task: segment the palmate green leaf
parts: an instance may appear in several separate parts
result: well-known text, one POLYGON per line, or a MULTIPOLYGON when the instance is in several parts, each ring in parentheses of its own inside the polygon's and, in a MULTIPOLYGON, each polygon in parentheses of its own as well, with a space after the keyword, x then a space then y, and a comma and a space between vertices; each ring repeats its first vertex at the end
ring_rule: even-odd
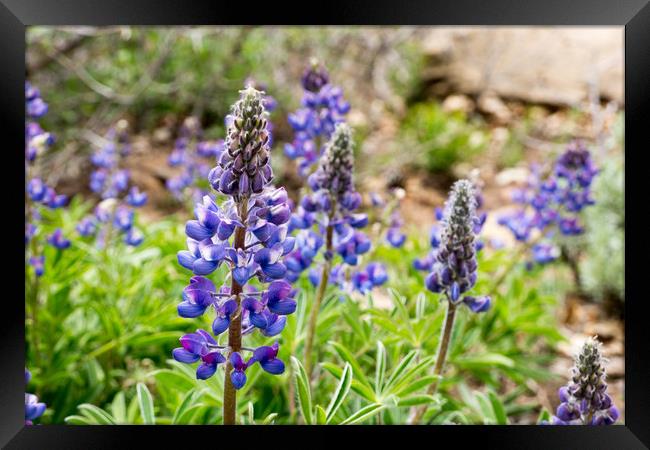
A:
POLYGON ((175 371, 167 369, 160 369, 151 373, 150 376, 153 376, 159 384, 167 388, 184 392, 196 386, 193 380, 189 380, 185 374, 175 371))
POLYGON ((184 396, 180 403, 176 409, 173 416, 172 421, 173 424, 179 423, 178 421, 181 416, 191 407, 194 399, 194 395, 196 391, 195 389, 190 389, 184 396))
MULTIPOLYGON (((372 389, 353 378, 351 384, 351 390, 353 391, 365 399, 372 402, 378 402, 377 397, 372 389)), ((332 363, 328 362, 324 362, 320 365, 335 377, 341 380, 342 376, 342 369, 336 365, 332 363)))
POLYGON ((269 425, 274 423, 278 415, 278 413, 271 413, 268 415, 264 419, 263 418, 262 425, 269 425))
POLYGON ((113 417, 109 413, 98 407, 94 405, 90 404, 82 404, 78 406, 78 408, 82 414, 91 420, 96 424, 103 425, 115 425, 116 423, 113 417))
POLYGON ((496 416, 491 403, 487 396, 481 392, 475 392, 475 397, 477 401, 479 408, 478 412, 483 416, 484 423, 495 424, 497 421, 496 416))
POLYGON ((359 381, 359 382, 372 390, 372 387, 359 363, 357 358, 345 347, 341 344, 337 342, 333 341, 329 341, 328 343, 334 350, 342 360, 350 364, 352 368, 353 372, 354 379, 359 381))
POLYGON ((313 424, 312 405, 310 386, 309 381, 303 366, 302 365, 299 360, 292 356, 291 358, 291 362, 294 368, 294 375, 297 391, 300 409, 303 418, 306 424, 313 424))
POLYGON ((392 385, 392 389, 387 389, 385 393, 391 394, 395 393, 401 390, 407 386, 411 381, 416 376, 422 371, 433 365, 436 356, 430 356, 423 359, 412 367, 405 371, 396 379, 392 385))
POLYGON ((327 424, 326 413, 322 406, 318 405, 315 406, 316 418, 316 424, 319 425, 323 425, 327 424))
POLYGON ((330 422, 349 393, 352 381, 352 369, 349 363, 346 363, 341 378, 333 396, 326 410, 326 423, 330 422))
POLYGON ((146 386, 142 383, 138 383, 136 387, 137 393, 138 402, 140 410, 141 417, 144 424, 155 424, 155 420, 153 400, 151 394, 146 386))
POLYGON ((488 391, 488 397, 491 403, 494 414, 496 420, 496 424, 501 425, 508 425, 508 420, 504 405, 501 401, 493 391, 488 391))
POLYGON ((429 386, 436 380, 440 378, 440 376, 430 375, 418 379, 410 383, 403 385, 402 384, 394 389, 394 394, 400 397, 403 397, 424 388, 429 386))
POLYGON ((400 362, 396 368, 392 372, 384 388, 385 391, 390 391, 396 382, 402 377, 408 366, 411 362, 416 356, 418 352, 417 350, 411 350, 400 362))
POLYGON ((374 403, 364 407, 353 414, 344 420, 340 424, 342 425, 355 424, 372 417, 378 413, 382 410, 386 408, 386 405, 379 403, 374 403))
POLYGON ((400 398, 397 403, 397 407, 408 407, 422 405, 426 405, 438 402, 435 396, 423 394, 419 395, 415 395, 408 397, 400 398))
POLYGON ((77 415, 71 415, 73 416, 69 416, 64 419, 65 423, 71 425, 92 425, 96 424, 95 422, 90 419, 89 418, 77 415))
POLYGON ((386 350, 384 345, 381 341, 377 341, 376 367, 375 374, 375 392, 378 396, 381 391, 384 381, 386 366, 386 350))
POLYGON ((111 408, 112 414, 116 423, 121 424, 127 423, 126 403, 124 391, 119 391, 115 396, 111 404, 111 408))

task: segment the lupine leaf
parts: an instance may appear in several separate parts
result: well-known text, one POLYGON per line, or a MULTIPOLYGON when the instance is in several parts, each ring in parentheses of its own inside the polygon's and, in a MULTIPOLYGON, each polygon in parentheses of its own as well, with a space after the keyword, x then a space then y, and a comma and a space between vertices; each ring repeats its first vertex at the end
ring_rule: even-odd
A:
POLYGON ((172 419, 172 423, 177 424, 179 419, 191 405, 193 401, 195 392, 197 392, 193 389, 190 389, 184 396, 181 402, 175 411, 172 419))
POLYGON ((64 419, 65 423, 71 425, 92 425, 96 423, 92 421, 89 418, 77 415, 71 415, 73 416, 69 416, 64 419))
POLYGON ((352 369, 349 363, 346 363, 341 378, 333 396, 326 410, 326 423, 330 422, 345 399, 349 392, 352 381, 352 369))
POLYGON ((292 356, 291 361, 294 368, 294 375, 301 413, 306 424, 313 424, 311 393, 308 378, 302 365, 299 360, 292 356))
MULTIPOLYGON (((373 390, 367 386, 362 384, 353 378, 351 385, 351 389, 356 393, 366 399, 372 402, 377 402, 377 398, 373 390)), ((329 362, 325 362, 320 365, 335 377, 339 379, 342 377, 342 369, 332 363, 329 362)))
POLYGON ((382 390, 382 388, 384 381, 386 365, 386 351, 385 347, 381 341, 377 341, 376 369, 375 372, 375 391, 378 395, 382 390))
POLYGON ((123 391, 119 391, 115 396, 111 405, 111 411, 116 423, 126 423, 127 421, 126 406, 125 395, 123 391))
POLYGON ((496 420, 497 425, 504 425, 508 424, 508 420, 503 403, 501 401, 493 391, 489 391, 488 396, 492 406, 496 420))
POLYGON ((343 360, 351 365, 353 372, 354 378, 369 388, 371 388, 371 384, 366 377, 364 372, 360 365, 359 365, 358 361, 348 349, 338 342, 330 341, 329 343, 331 347, 333 347, 335 351, 343 360))
POLYGON ((358 423, 373 416, 385 408, 386 406, 380 403, 374 403, 363 408, 353 414, 340 423, 341 425, 352 424, 358 423))
POLYGON ((78 406, 78 408, 82 414, 92 420, 97 424, 102 425, 115 425, 116 423, 113 417, 109 413, 98 407, 94 405, 90 404, 83 404, 78 406))
POLYGON ((436 402, 436 397, 429 395, 422 394, 420 395, 416 395, 399 399, 397 403, 397 407, 404 407, 421 405, 430 404, 436 402))
POLYGON ((316 415, 316 424, 321 425, 323 425, 327 424, 327 419, 326 417, 327 415, 325 411, 320 405, 316 405, 315 407, 316 415))
POLYGON ((146 386, 142 383, 138 383, 136 387, 137 393, 138 402, 142 419, 144 424, 155 424, 154 408, 153 404, 153 400, 151 394, 146 386))
POLYGON ((395 382, 403 375, 407 368, 410 363, 417 354, 417 350, 412 350, 402 359, 398 365, 392 372, 390 376, 385 385, 384 390, 389 391, 395 382))
POLYGON ((262 421, 262 425, 266 425, 273 424, 275 420, 278 415, 278 413, 271 413, 262 421))

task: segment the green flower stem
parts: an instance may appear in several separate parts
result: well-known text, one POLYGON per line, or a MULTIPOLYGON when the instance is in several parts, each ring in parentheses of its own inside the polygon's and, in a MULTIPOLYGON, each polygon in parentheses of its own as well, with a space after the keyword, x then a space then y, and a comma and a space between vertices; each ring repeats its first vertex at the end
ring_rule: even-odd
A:
MULTIPOLYGON (((448 307, 444 326, 442 330, 437 357, 433 373, 438 378, 431 384, 427 390, 427 395, 433 395, 437 392, 439 381, 444 369, 445 364, 454 325, 456 310, 457 306, 447 300, 448 307)), ((421 405, 414 413, 410 421, 411 424, 416 424, 421 421, 427 409, 427 405, 421 405)))
MULTIPOLYGON (((327 286, 331 269, 331 258, 326 258, 325 262, 323 266, 319 285, 316 297, 312 306, 308 327, 305 346, 304 361, 305 372, 310 376, 312 367, 311 366, 313 343, 316 327, 318 315, 320 308, 327 286)), ((333 245, 333 226, 329 224, 326 230, 326 250, 327 254, 331 254, 333 245)), ((334 210, 334 204, 331 209, 334 210)), ((332 219, 330 214, 330 223, 332 219)))

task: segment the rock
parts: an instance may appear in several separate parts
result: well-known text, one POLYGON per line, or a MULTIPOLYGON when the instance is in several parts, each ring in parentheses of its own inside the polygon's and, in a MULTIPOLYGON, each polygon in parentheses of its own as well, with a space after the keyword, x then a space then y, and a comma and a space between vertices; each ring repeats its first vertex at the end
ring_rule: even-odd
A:
POLYGON ((429 75, 428 82, 439 84, 443 82, 453 85, 452 92, 474 95, 490 90, 501 98, 516 99, 529 103, 539 103, 561 106, 575 106, 580 102, 589 98, 590 91, 605 99, 623 103, 623 29, 613 27, 501 27, 497 28, 475 27, 434 27, 422 40, 422 48, 428 57, 424 70, 424 76, 429 75))
POLYGON ((442 105, 443 111, 449 113, 459 111, 467 114, 473 111, 475 106, 473 101, 468 97, 464 95, 449 95, 444 101, 442 105))
POLYGON ((508 108, 494 92, 488 92, 481 94, 476 105, 480 111, 489 115, 499 123, 504 124, 510 122, 512 115, 508 108))
POLYGON ((529 169, 524 167, 516 167, 512 168, 508 168, 501 171, 496 175, 495 179, 495 183, 499 186, 506 186, 510 184, 522 184, 526 182, 530 174, 529 169))

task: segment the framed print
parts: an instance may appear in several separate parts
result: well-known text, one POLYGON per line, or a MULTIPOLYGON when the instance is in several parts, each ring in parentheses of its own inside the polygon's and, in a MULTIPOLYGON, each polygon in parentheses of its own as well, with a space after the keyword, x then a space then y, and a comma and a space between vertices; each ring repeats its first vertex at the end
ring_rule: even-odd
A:
POLYGON ((642 144, 648 114, 650 9, 646 1, 549 3, 475 2, 331 2, 316 6, 317 15, 289 5, 165 1, 103 2, 2 0, 0 7, 4 138, 7 156, 4 186, 7 256, 4 303, 1 442, 7 448, 115 448, 139 438, 160 446, 251 438, 247 428, 256 424, 261 444, 289 445, 311 439, 429 440, 435 446, 440 438, 498 448, 648 449, 648 335, 640 283, 645 269, 644 217, 626 219, 626 203, 632 216, 645 214, 642 144), (24 210, 24 248, 19 248, 18 210, 24 210), (15 282, 24 273, 16 262, 23 253, 25 287, 15 282), (16 158, 24 147, 23 173, 16 158), (24 185, 23 205, 14 190, 24 185))

